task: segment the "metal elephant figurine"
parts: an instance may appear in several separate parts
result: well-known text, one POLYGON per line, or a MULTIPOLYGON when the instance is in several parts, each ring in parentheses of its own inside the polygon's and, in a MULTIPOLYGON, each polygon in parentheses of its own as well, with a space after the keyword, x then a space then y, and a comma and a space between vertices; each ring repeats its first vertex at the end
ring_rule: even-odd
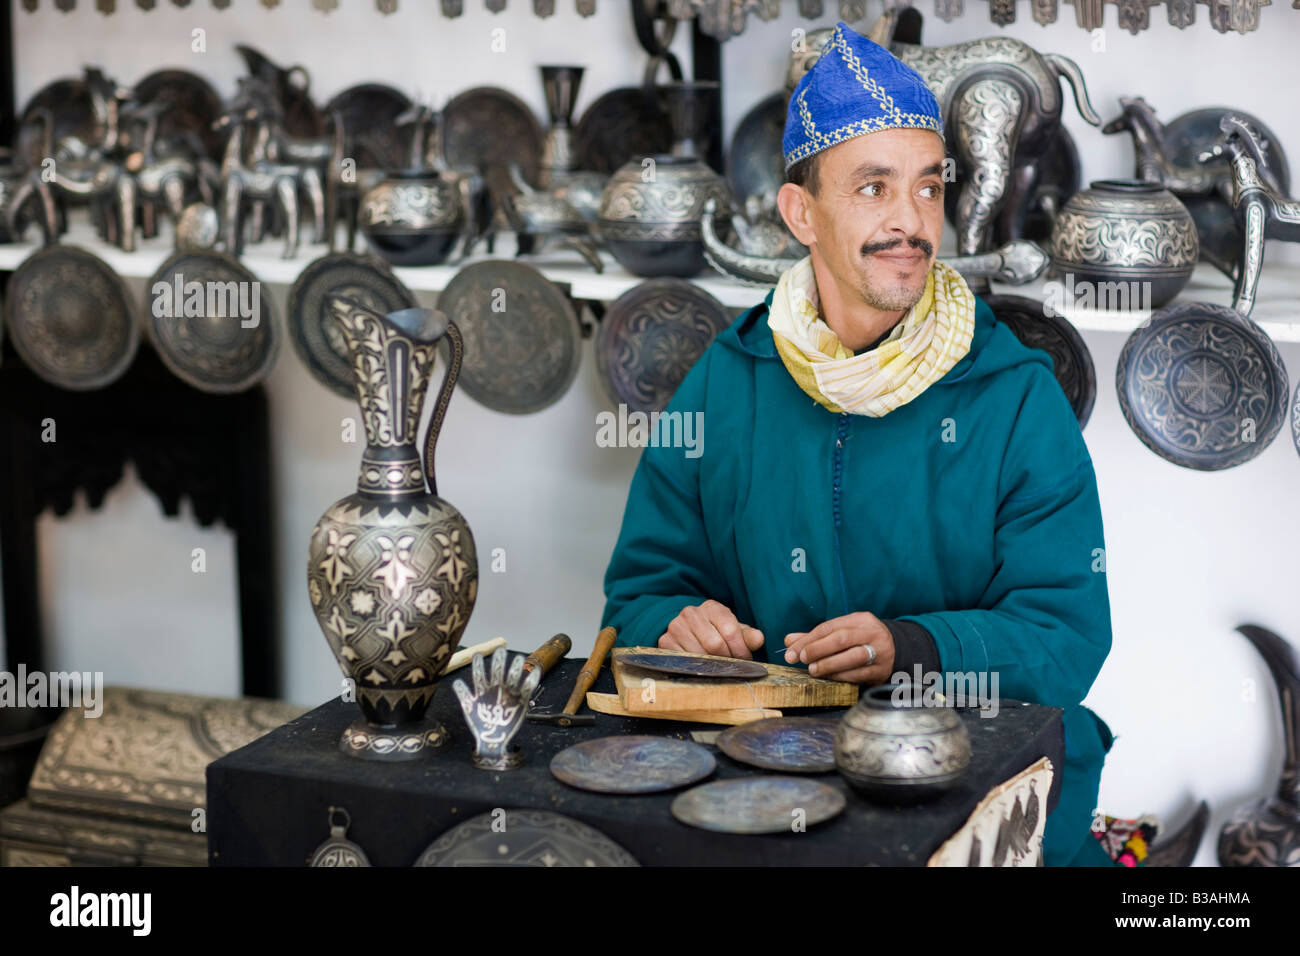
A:
MULTIPOLYGON (((1063 103, 1060 80, 1069 82, 1079 114, 1091 125, 1100 126, 1103 121, 1091 105, 1079 66, 1065 56, 1038 52, 1022 41, 1003 37, 990 37, 937 48, 890 41, 898 11, 889 11, 880 18, 870 32, 871 39, 887 46, 896 57, 919 73, 933 91, 943 113, 948 151, 957 161, 959 192, 955 216, 957 248, 960 255, 973 255, 991 248, 991 228, 1008 205, 1025 203, 1035 190, 1037 163, 1050 151, 1058 131, 1063 103)), ((834 30, 824 29, 808 33, 805 48, 792 56, 787 86, 815 63, 834 30)))

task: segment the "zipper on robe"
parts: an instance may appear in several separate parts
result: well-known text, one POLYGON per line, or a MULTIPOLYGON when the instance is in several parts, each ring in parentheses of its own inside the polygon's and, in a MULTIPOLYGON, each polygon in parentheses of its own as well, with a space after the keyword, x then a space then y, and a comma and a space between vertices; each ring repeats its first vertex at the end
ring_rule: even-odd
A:
POLYGON ((839 529, 842 525, 842 516, 840 504, 843 469, 843 447, 849 430, 850 420, 848 412, 841 412, 837 426, 832 474, 833 480, 832 497, 834 526, 833 530, 835 562, 841 588, 841 615, 850 613, 846 582, 841 554, 839 529))

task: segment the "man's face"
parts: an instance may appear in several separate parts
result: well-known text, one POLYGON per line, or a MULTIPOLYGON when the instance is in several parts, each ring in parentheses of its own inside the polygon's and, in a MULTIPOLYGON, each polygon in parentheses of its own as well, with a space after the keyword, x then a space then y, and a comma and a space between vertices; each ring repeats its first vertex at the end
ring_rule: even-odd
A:
POLYGON ((892 129, 855 137, 821 152, 818 195, 789 183, 783 185, 779 199, 783 215, 795 236, 823 260, 838 284, 841 301, 857 296, 870 307, 891 312, 908 309, 919 300, 941 239, 944 211, 942 170, 945 155, 943 140, 936 133, 921 129, 892 129))

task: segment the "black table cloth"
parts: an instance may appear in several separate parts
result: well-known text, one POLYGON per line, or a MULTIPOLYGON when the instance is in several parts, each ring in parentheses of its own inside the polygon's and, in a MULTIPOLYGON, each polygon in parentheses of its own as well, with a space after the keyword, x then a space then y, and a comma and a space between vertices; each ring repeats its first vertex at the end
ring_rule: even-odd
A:
MULTIPOLYGON (((616 734, 657 734, 689 739, 692 730, 720 729, 710 725, 596 715, 596 726, 570 729, 526 722, 513 741, 525 752, 525 765, 517 770, 497 773, 474 769, 469 761, 473 743, 450 683, 455 678, 471 681, 466 667, 440 685, 429 710, 451 730, 453 743, 440 753, 401 763, 370 762, 346 756, 337 749, 341 731, 361 713, 355 703, 335 699, 208 766, 207 813, 210 861, 213 866, 264 865, 304 866, 329 834, 328 807, 344 806, 352 819, 347 837, 362 847, 374 866, 411 866, 429 844, 454 825, 497 808, 550 810, 580 820, 616 841, 644 865, 924 865, 937 848, 963 825, 986 793, 1045 755, 1056 769, 1046 809, 1056 806, 1065 752, 1061 709, 1002 700, 996 717, 981 717, 975 708, 960 711, 972 738, 972 765, 958 787, 934 801, 905 809, 874 804, 859 796, 837 772, 809 775, 846 793, 848 807, 837 817, 799 832, 757 835, 717 834, 682 824, 671 815, 670 804, 679 791, 639 796, 611 796, 569 788, 549 774, 549 761, 558 751, 581 741, 616 734)), ((563 660, 545 679, 536 698, 540 709, 558 711, 567 699, 583 661, 563 660)), ((712 780, 769 773, 737 762, 711 747, 718 764, 712 780)), ((611 673, 605 667, 593 690, 614 692, 611 673)), ((786 715, 843 713, 842 709, 788 710, 786 715)))

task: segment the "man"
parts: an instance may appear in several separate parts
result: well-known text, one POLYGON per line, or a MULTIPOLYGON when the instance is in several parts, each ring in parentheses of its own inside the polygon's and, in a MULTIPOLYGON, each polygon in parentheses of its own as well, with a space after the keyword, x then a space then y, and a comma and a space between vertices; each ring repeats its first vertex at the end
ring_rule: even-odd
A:
POLYGON ((704 453, 693 458, 671 447, 646 447, 632 482, 620 535, 606 575, 603 625, 619 629, 619 643, 806 665, 812 675, 870 685, 889 681, 896 671, 979 673, 1005 697, 1064 707, 1066 755, 1060 803, 1046 821, 1044 852, 1047 865, 1112 865, 1089 830, 1110 729, 1081 703, 1112 644, 1096 477, 1086 445, 1045 353, 1024 347, 952 269, 936 259, 943 226, 944 129, 936 100, 917 73, 840 22, 823 55, 792 94, 783 145, 788 176, 777 198, 785 223, 811 254, 788 270, 764 300, 723 331, 685 378, 666 410, 703 413, 704 453))

